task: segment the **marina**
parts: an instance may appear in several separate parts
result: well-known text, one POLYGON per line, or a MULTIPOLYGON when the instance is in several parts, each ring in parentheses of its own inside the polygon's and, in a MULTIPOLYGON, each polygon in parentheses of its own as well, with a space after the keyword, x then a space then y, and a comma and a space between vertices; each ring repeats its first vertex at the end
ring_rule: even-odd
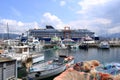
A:
POLYGON ((1 44, 4 46, 1 46, 1 56, 4 57, 8 57, 12 59, 16 59, 17 61, 17 78, 24 79, 43 80, 53 80, 54 78, 55 77, 65 71, 69 66, 74 64, 74 63, 92 60, 96 60, 100 61, 101 64, 114 63, 120 63, 120 58, 119 60, 120 54, 119 55, 120 49, 120 42, 118 39, 117 41, 113 40, 96 40, 87 35, 88 36, 83 37, 80 39, 76 41, 68 38, 62 39, 56 35, 51 38, 51 41, 40 40, 37 38, 30 36, 29 35, 28 40, 22 40, 22 36, 19 40, 9 40, 1 41, 1 44), (62 63, 67 59, 64 57, 63 56, 62 61, 59 62, 59 57, 58 59, 54 59, 60 56, 61 55, 68 56, 72 56, 74 57, 74 61, 75 62, 71 61, 67 63, 62 63), (106 43, 104 44, 100 45, 102 44, 100 43, 106 43))
MULTIPOLYGON (((90 61, 90 60, 94 62, 94 60, 100 62, 100 65, 108 64, 111 63, 115 63, 119 64, 119 51, 115 51, 120 49, 120 41, 119 39, 115 40, 111 39, 103 39, 94 36, 94 32, 92 32, 86 29, 71 30, 70 27, 64 27, 64 30, 59 30, 55 29, 51 26, 46 26, 46 29, 30 29, 25 37, 23 33, 18 39, 12 39, 14 40, 9 39, 1 41, 0 42, 1 46, 0 47, 0 56, 6 58, 10 58, 17 61, 16 62, 15 64, 14 64, 17 71, 15 72, 17 76, 15 77, 18 78, 19 78, 23 80, 52 80, 58 75, 64 73, 67 69, 72 68, 78 63, 76 62, 81 62, 90 61)), ((118 65, 115 65, 118 67, 112 68, 109 69, 116 69, 115 73, 119 73, 118 65)), ((100 69, 99 72, 104 70, 100 69)), ((3 80, 5 80, 4 77, 3 75, 3 80)), ((96 65, 99 67, 101 67, 100 66, 96 65)))
POLYGON ((1 0, 0 3, 0 80, 120 80, 120 20, 120 12, 119 8, 120 0, 99 0, 101 1, 93 0, 11 0, 1 0))
MULTIPOLYGON (((101 63, 99 64, 105 64, 113 62, 118 63, 120 63, 119 61, 120 61, 119 57, 120 57, 119 51, 120 49, 120 43, 119 38, 116 42, 116 40, 110 40, 112 39, 107 40, 95 39, 96 38, 91 35, 95 34, 91 32, 86 34, 86 32, 81 32, 82 36, 76 35, 81 38, 74 39, 71 37, 76 37, 74 36, 70 36, 71 32, 71 30, 69 30, 61 32, 60 35, 59 35, 55 35, 60 32, 58 31, 53 33, 51 36, 49 34, 49 42, 47 37, 43 39, 35 35, 42 32, 41 31, 41 30, 39 31, 33 35, 30 35, 30 34, 26 36, 26 39, 24 39, 23 35, 17 40, 7 40, 1 41, 1 45, 0 56, 4 57, 8 58, 7 57, 17 61, 17 67, 16 65, 17 72, 16 70, 17 76, 17 78, 23 79, 41 80, 53 80, 56 76, 60 74, 66 70, 70 67, 74 65, 74 63, 87 61, 92 60, 97 60, 101 63), (60 37, 61 33, 62 35, 63 33, 63 37, 60 37), (72 56, 72 58, 70 57, 69 59, 69 56, 72 56), (66 60, 67 58, 67 62, 66 60)), ((53 31, 57 31, 55 29, 46 29, 50 34, 51 32, 51 30, 53 31)))

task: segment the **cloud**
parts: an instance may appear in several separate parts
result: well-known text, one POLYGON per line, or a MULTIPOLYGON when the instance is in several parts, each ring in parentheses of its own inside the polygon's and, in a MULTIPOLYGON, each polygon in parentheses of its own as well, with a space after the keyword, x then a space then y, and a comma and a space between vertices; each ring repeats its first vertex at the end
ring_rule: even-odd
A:
MULTIPOLYGON (((42 28, 38 26, 40 26, 40 24, 37 23, 39 22, 31 22, 27 23, 20 21, 13 20, 9 19, 0 19, 0 29, 1 27, 0 32, 3 33, 7 33, 7 23, 8 25, 10 34, 11 33, 20 34, 25 32, 29 30, 30 29, 32 29, 37 28, 35 29, 42 28)), ((45 13, 44 12, 43 17, 41 20, 41 25, 42 25, 46 26, 44 25, 51 25, 57 29, 63 29, 64 27, 64 25, 62 21, 61 22, 61 18, 60 20, 57 16, 50 14, 52 13, 45 13)))
POLYGON ((72 21, 68 24, 72 26, 72 29, 87 29, 94 32, 98 34, 102 33, 100 32, 106 30, 109 26, 108 25, 110 25, 111 24, 111 20, 102 18, 97 18, 95 19, 89 20, 85 19, 87 20, 82 20, 72 21), (107 25, 107 26, 105 26, 103 25, 107 25), (103 28, 102 29, 103 26, 105 27, 103 28))
MULTIPOLYGON (((120 21, 120 8, 119 10, 120 5, 118 4, 120 4, 120 0, 82 0, 78 2, 79 8, 80 9, 76 11, 77 14, 81 20, 79 21, 83 22, 84 25, 81 26, 87 25, 88 26, 87 28, 99 34, 103 33, 107 34, 106 33, 110 34, 108 33, 112 34, 110 33, 116 33, 120 32, 119 30, 120 28, 119 29, 120 21)), ((77 20, 76 22, 78 22, 80 26, 80 24, 77 20)), ((75 24, 75 21, 74 22, 75 24)))
POLYGON ((65 6, 66 4, 66 2, 64 1, 60 1, 60 6, 65 6))
POLYGON ((19 21, 8 19, 0 19, 0 23, 2 24, 0 24, 1 28, 0 32, 2 33, 6 33, 7 31, 7 23, 8 25, 10 34, 11 33, 20 34, 25 32, 29 30, 30 29, 36 28, 40 28, 38 23, 36 22, 26 23, 19 21))
POLYGON ((59 18, 55 15, 50 14, 52 13, 47 12, 43 14, 43 17, 41 21, 41 24, 44 24, 44 26, 47 25, 51 25, 55 27, 57 29, 63 29, 64 25, 60 18, 59 18))
POLYGON ((48 12, 46 13, 45 14, 44 12, 43 17, 41 21, 41 24, 44 24, 44 26, 47 25, 51 25, 55 27, 57 29, 64 29, 64 28, 66 25, 70 27, 72 29, 87 29, 96 33, 97 34, 101 34, 101 32, 105 32, 104 33, 108 32, 107 29, 111 27, 110 26, 112 22, 110 19, 102 18, 87 19, 83 19, 71 21, 66 24, 62 22, 62 20, 55 15, 52 14, 48 12))
POLYGON ((81 6, 81 10, 79 11, 77 11, 77 13, 81 13, 84 14, 85 13, 96 6, 102 5, 106 5, 104 4, 108 2, 111 0, 83 0, 77 3, 81 6))
POLYGON ((92 24, 95 23, 106 25, 111 24, 112 21, 108 19, 102 18, 96 18, 98 19, 94 19, 92 22, 91 20, 92 24))

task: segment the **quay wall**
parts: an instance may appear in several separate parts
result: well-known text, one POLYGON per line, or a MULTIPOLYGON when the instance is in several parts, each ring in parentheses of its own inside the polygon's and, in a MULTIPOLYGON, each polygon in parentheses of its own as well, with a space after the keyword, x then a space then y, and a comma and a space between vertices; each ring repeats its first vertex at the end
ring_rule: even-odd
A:
MULTIPOLYGON (((97 43, 93 43, 95 44, 88 44, 90 48, 91 47, 98 47, 99 44, 97 43)), ((110 47, 120 47, 120 44, 114 44, 110 43, 110 45, 109 43, 110 47)))
MULTIPOLYGON (((97 48, 99 44, 100 43, 90 43, 92 44, 88 44, 89 48, 97 48)), ((56 45, 54 44, 45 44, 44 47, 45 49, 52 48, 56 45)), ((120 44, 116 44, 110 43, 110 47, 120 47, 120 44)), ((68 45, 67 44, 67 46, 68 46, 68 45)))

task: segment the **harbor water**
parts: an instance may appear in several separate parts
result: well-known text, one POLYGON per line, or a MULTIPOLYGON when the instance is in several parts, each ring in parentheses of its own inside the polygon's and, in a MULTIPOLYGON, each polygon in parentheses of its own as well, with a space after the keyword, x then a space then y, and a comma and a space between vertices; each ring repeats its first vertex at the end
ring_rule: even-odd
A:
MULTIPOLYGON (((44 53, 45 57, 45 60, 50 60, 58 56, 59 55, 70 55, 74 56, 75 60, 75 62, 78 62, 90 60, 96 60, 100 61, 101 64, 115 62, 119 62, 120 64, 120 47, 114 47, 109 49, 105 49, 91 48, 87 49, 89 50, 79 49, 73 49, 69 50, 65 49, 59 50, 52 50, 54 49, 50 50, 46 50, 44 53)), ((56 76, 51 77, 43 80, 54 80, 52 79, 56 76)))

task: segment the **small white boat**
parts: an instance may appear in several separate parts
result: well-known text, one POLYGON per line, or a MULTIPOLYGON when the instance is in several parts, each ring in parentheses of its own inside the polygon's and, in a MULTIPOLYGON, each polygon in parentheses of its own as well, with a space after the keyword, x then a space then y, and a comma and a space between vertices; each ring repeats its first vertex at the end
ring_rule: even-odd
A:
POLYGON ((85 37, 82 37, 81 41, 82 43, 93 44, 95 43, 95 40, 90 37, 91 36, 85 35, 85 37))
POLYGON ((63 44, 68 45, 72 45, 76 42, 75 41, 69 38, 64 38, 66 39, 62 40, 63 44))
POLYGON ((11 49, 10 53, 9 50, 5 50, 3 54, 2 55, 2 56, 9 57, 13 59, 15 59, 19 62, 23 61, 30 56, 30 57, 34 58, 33 59, 34 64, 36 62, 44 60, 44 55, 43 54, 31 53, 29 50, 29 46, 28 45, 25 45, 21 46, 13 46, 13 49, 11 49))
POLYGON ((110 47, 109 43, 107 41, 103 41, 99 44, 99 48, 105 49, 109 49, 110 47))
POLYGON ((59 56, 59 58, 49 61, 41 63, 33 64, 30 68, 28 73, 28 77, 29 79, 38 80, 46 78, 57 75, 58 74, 62 72, 66 69, 68 68, 66 67, 72 66, 70 65, 74 64, 74 58, 70 56, 66 57, 67 56, 59 56))
POLYGON ((87 43, 82 43, 79 45, 79 49, 83 49, 88 50, 89 46, 87 43))
POLYGON ((79 44, 73 44, 75 45, 71 46, 71 49, 79 49, 79 44))
POLYGON ((58 44, 59 49, 67 49, 67 48, 63 42, 62 41, 59 43, 58 44))
POLYGON ((55 35, 55 36, 52 37, 50 42, 52 43, 50 44, 57 44, 61 42, 61 38, 55 35))
POLYGON ((36 38, 31 36, 31 37, 28 38, 28 42, 27 42, 31 49, 33 49, 35 51, 39 52, 43 49, 44 43, 44 41, 39 41, 38 37, 36 40, 36 38))

